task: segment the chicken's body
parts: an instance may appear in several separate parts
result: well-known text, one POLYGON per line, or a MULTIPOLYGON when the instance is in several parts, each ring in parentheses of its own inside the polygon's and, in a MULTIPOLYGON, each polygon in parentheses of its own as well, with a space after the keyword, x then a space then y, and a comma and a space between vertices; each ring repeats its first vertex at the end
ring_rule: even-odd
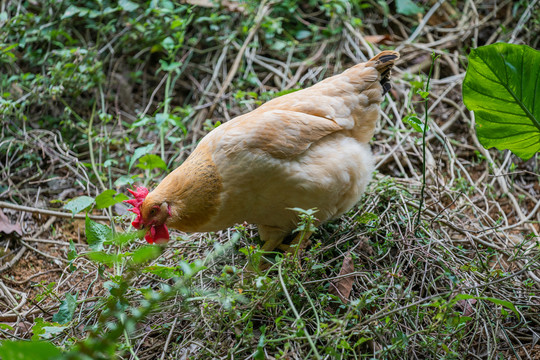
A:
POLYGON ((223 124, 205 136, 185 162, 170 174, 146 197, 141 208, 142 218, 152 226, 150 209, 166 203, 169 210, 165 225, 187 232, 204 232, 221 230, 242 222, 257 224, 265 250, 272 250, 297 227, 297 213, 290 208, 318 209, 316 217, 322 222, 338 217, 357 203, 370 179, 373 168, 373 160, 368 143, 373 135, 381 101, 388 87, 388 73, 399 54, 387 50, 366 63, 360 64, 340 74, 324 80, 309 88, 280 97, 266 103, 255 110, 223 124))

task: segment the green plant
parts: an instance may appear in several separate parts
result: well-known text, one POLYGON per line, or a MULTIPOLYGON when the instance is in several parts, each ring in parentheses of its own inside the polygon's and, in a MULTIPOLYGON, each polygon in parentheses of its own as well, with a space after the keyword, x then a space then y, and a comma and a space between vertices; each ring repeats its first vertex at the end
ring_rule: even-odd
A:
POLYGON ((424 90, 417 89, 417 93, 423 98, 424 108, 424 123, 415 114, 405 117, 403 121, 407 123, 417 131, 422 132, 422 184, 419 203, 418 211, 416 219, 416 227, 419 227, 424 199, 424 193, 426 185, 426 135, 429 129, 428 127, 429 115, 428 108, 429 86, 436 60, 440 57, 433 52, 431 55, 431 64, 424 90))
POLYGON ((317 220, 314 215, 319 211, 315 208, 306 210, 299 208, 293 208, 289 210, 295 211, 298 215, 299 220, 297 228, 292 233, 298 233, 298 240, 297 244, 291 246, 295 246, 294 257, 297 257, 299 249, 304 239, 317 231, 315 224, 317 220))
MULTIPOLYGON (((485 356, 487 348, 500 359, 520 353, 513 338, 532 338, 538 333, 535 280, 528 275, 538 270, 535 206, 539 168, 538 155, 525 163, 498 151, 487 152, 472 143, 454 75, 464 73, 463 55, 478 42, 514 40, 538 48, 539 17, 531 1, 487 2, 478 8, 461 2, 300 0, 268 1, 197 1, 204 6, 170 0, 70 1, 5 1, 0 10, 0 195, 3 201, 34 208, 88 214, 87 221, 58 217, 43 235, 34 235, 47 215, 3 211, 11 221, 23 221, 28 232, 21 241, 0 233, 2 269, 20 248, 27 252, 12 268, 1 272, 1 280, 14 297, 0 301, 3 316, 27 299, 16 314, 18 323, 0 323, 0 357, 9 359, 28 354, 27 358, 159 358, 163 354, 178 359, 312 358, 347 359, 411 357, 441 359, 485 356), (298 264, 296 256, 277 254, 269 271, 245 272, 245 267, 267 255, 256 245, 257 231, 247 223, 225 232, 176 236, 166 248, 149 248, 132 233, 123 234, 131 216, 121 216, 125 187, 136 182, 152 188, 167 172, 185 159, 205 133, 264 102, 342 71, 367 53, 397 46, 408 33, 412 33, 399 66, 403 69, 427 70, 431 49, 443 54, 426 91, 426 78, 393 76, 398 96, 387 96, 381 106, 384 113, 372 144, 375 154, 388 154, 359 204, 341 217, 318 227, 298 264), (410 150, 421 143, 424 133, 436 163, 434 178, 426 177, 421 229, 415 225, 420 189, 410 175, 423 167, 410 150), (332 282, 353 280, 348 304, 329 291, 332 282), (425 124, 423 113, 427 93, 438 104, 425 124), (472 31, 461 32, 462 18, 483 18, 472 31), (247 37, 259 22, 255 14, 267 4, 269 9, 251 38, 247 37), (501 194, 498 182, 504 176, 512 182, 508 194, 501 194), (91 221, 99 213, 108 214, 113 224, 91 221), (342 274, 344 254, 349 254, 354 263, 342 274), (412 131, 395 121, 404 114, 413 115, 404 119, 412 131), (217 96, 229 75, 232 80, 222 96, 217 96), (68 261, 61 265, 44 256, 49 255, 68 261), (211 117, 207 112, 211 103, 218 104, 211 117), (510 190, 518 201, 512 207, 510 190), (408 82, 407 100, 401 96, 408 82)), ((305 237, 318 214, 307 213, 296 235, 305 237)))

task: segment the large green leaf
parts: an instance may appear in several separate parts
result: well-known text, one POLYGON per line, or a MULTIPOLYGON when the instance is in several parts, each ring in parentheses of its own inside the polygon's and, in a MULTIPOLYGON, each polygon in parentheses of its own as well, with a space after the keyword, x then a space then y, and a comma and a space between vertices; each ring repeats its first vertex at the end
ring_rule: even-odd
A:
POLYGON ((471 51, 469 58, 469 64, 463 84, 463 100, 468 109, 474 111, 476 119, 476 128, 478 139, 485 148, 495 147, 499 149, 508 149, 521 158, 527 160, 540 150, 540 52, 524 45, 517 45, 499 43, 491 45, 480 47, 471 51))

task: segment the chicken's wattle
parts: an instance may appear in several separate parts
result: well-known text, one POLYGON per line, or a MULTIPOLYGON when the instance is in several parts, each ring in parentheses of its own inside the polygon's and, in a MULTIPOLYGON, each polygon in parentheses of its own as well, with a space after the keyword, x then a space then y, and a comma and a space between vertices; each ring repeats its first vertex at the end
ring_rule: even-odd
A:
POLYGON ((146 233, 145 238, 146 241, 151 244, 156 243, 160 244, 161 243, 165 243, 169 241, 170 236, 166 225, 162 224, 163 225, 152 225, 149 231, 146 233))

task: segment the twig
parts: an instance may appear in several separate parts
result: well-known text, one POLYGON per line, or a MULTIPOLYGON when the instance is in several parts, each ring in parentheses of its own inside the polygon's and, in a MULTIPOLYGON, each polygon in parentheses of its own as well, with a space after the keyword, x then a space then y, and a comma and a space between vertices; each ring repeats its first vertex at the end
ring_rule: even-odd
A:
MULTIPOLYGON (((37 242, 41 243, 54 244, 64 246, 70 246, 70 243, 65 241, 58 241, 46 239, 41 239, 33 237, 23 237, 22 240, 29 242, 37 242)), ((85 244, 73 244, 76 246, 83 246, 81 247, 88 246, 85 244)))
MULTIPOLYGON (((22 256, 25 252, 27 248, 26 246, 22 246, 18 252, 10 261, 0 268, 0 273, 12 267, 22 256)), ((56 216, 52 216, 41 228, 35 236, 39 236, 44 232, 49 229, 56 220, 56 216)), ((3 202, 0 202, 0 208, 1 206, 3 202)))
POLYGON ((77 214, 73 215, 69 213, 57 211, 36 208, 14 204, 2 201, 0 201, 0 208, 7 208, 11 209, 16 210, 44 215, 59 217, 63 218, 80 219, 85 219, 87 215, 91 220, 110 221, 109 217, 105 216, 95 215, 89 215, 77 214))
POLYGON ((160 359, 163 360, 164 360, 167 352, 167 349, 173 334, 175 329, 178 318, 179 317, 175 317, 169 333, 166 340, 165 344, 163 348, 162 354, 160 359))
POLYGON ((509 43, 515 43, 517 37, 529 19, 531 15, 533 9, 538 1, 539 0, 534 0, 528 4, 527 8, 524 12, 519 20, 517 25, 513 31, 509 43))
POLYGON ((103 182, 99 173, 95 162, 93 146, 92 137, 92 126, 95 115, 96 103, 94 103, 88 126, 87 134, 88 138, 89 153, 91 162, 92 169, 98 181, 102 188, 102 191, 105 191, 107 189, 103 182))
POLYGON ((14 257, 7 263, 3 265, 0 269, 0 273, 1 273, 10 268, 20 259, 25 252, 27 248, 23 246, 22 246, 14 257))
POLYGON ((442 4, 446 0, 440 0, 434 5, 433 5, 423 18, 421 22, 417 27, 411 36, 404 42, 395 49, 395 50, 399 52, 402 49, 407 45, 413 42, 416 38, 421 32, 431 17, 442 4))
POLYGON ((149 100, 147 105, 143 111, 140 115, 141 118, 144 117, 149 110, 153 102, 153 99, 166 80, 168 76, 168 74, 167 74, 163 76, 163 77, 152 93, 149 100))
MULTIPOLYGON (((398 308, 391 310, 384 309, 374 314, 362 322, 361 325, 365 325, 373 321, 379 320, 392 314, 397 313, 409 308, 426 302, 438 297, 449 295, 455 292, 457 290, 454 289, 446 291, 440 293, 434 294, 425 298, 420 299, 414 302, 398 308)), ((459 289, 460 292, 468 291, 484 287, 487 288, 493 285, 498 283, 507 281, 511 278, 515 277, 529 270, 528 267, 525 267, 516 272, 512 274, 499 279, 484 283, 478 285, 459 289)))
POLYGON ((68 261, 62 258, 60 258, 50 255, 39 250, 31 246, 24 241, 22 240, 20 240, 22 244, 26 247, 43 256, 50 259, 65 263, 69 262, 68 261))
POLYGON ((294 313, 298 323, 303 329, 309 343, 317 359, 321 359, 316 346, 311 338, 307 329, 291 298, 289 294, 282 275, 282 260, 278 266, 278 274, 281 286, 293 313, 294 313))
MULTIPOLYGON (((367 53, 370 59, 374 57, 374 53, 371 46, 370 45, 365 39, 361 32, 353 28, 351 24, 349 22, 345 22, 345 26, 349 29, 349 31, 357 37, 360 41, 366 50, 367 53)), ((367 59, 363 59, 361 60, 366 61, 369 59, 365 58, 367 59)))
MULTIPOLYGON (((518 202, 514 195, 508 188, 505 177, 498 176, 496 178, 502 191, 507 195, 520 219, 522 222, 526 222, 527 217, 524 215, 518 202)), ((502 173, 502 169, 499 169, 493 160, 489 152, 480 144, 475 132, 472 130, 472 138, 480 152, 483 154, 493 167, 495 174, 502 173)), ((533 224, 529 224, 529 229, 536 235, 534 236, 539 236, 538 232, 533 224)), ((474 127, 475 121, 475 117, 474 112, 471 111, 470 114, 472 120, 471 127, 474 127)))
MULTIPOLYGON (((48 274, 54 272, 61 272, 64 270, 60 268, 55 268, 57 269, 53 269, 34 274, 24 280, 18 281, 10 279, 6 277, 3 278, 3 281, 5 281, 9 282, 13 284, 21 285, 26 283, 33 279, 33 278, 48 274)), ((22 248, 26 249, 26 246, 22 248)))
POLYGON ((254 24, 247 36, 238 53, 225 80, 222 85, 218 93, 215 97, 209 110, 206 116, 207 118, 211 118, 217 104, 221 99, 223 95, 231 83, 238 70, 240 64, 245 51, 247 47, 252 40, 256 32, 259 28, 261 24, 262 18, 266 15, 270 8, 270 7, 266 5, 266 0, 263 0, 260 5, 259 11, 254 21, 254 24))

